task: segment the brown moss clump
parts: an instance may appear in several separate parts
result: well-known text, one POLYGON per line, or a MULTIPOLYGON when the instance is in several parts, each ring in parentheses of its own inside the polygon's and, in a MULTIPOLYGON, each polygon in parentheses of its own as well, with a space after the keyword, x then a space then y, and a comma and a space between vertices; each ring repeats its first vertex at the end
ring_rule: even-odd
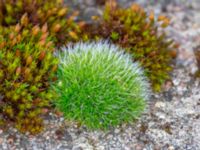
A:
POLYGON ((170 78, 169 74, 172 69, 171 63, 173 58, 177 55, 174 50, 176 47, 172 40, 168 41, 166 35, 163 31, 161 32, 158 31, 159 28, 166 28, 169 24, 169 19, 164 16, 160 16, 156 19, 153 12, 148 15, 139 5, 133 4, 130 8, 124 9, 119 7, 115 1, 110 1, 106 4, 104 12, 103 17, 93 17, 93 19, 97 21, 95 25, 91 24, 86 26, 86 29, 90 37, 90 38, 101 39, 99 38, 110 39, 114 43, 118 44, 122 47, 133 56, 134 60, 139 61, 144 68, 148 77, 151 79, 152 86, 155 91, 160 91, 163 83, 170 78))
POLYGON ((54 45, 50 38, 48 34, 48 28, 46 24, 41 28, 38 26, 34 26, 31 30, 27 30, 26 21, 22 18, 20 23, 14 26, 7 27, 0 27, 0 93, 1 97, 0 102, 0 111, 1 125, 11 122, 22 132, 30 132, 31 134, 35 134, 39 132, 43 129, 42 110, 47 107, 52 96, 52 94, 48 89, 50 80, 52 82, 54 77, 54 73, 56 70, 58 61, 53 55, 54 49, 54 45))
POLYGON ((55 37, 56 45, 61 46, 59 45, 65 44, 70 41, 71 42, 79 40, 79 38, 81 34, 81 29, 82 23, 78 24, 74 22, 75 17, 79 13, 75 12, 71 15, 68 14, 68 7, 66 7, 63 0, 0 0, 0 25, 5 26, 15 25, 22 16, 24 16, 24 22, 28 24, 29 24, 29 28, 33 26, 38 25, 41 27, 43 24, 47 23, 49 30, 50 35, 54 36, 55 37))
POLYGON ((200 77, 200 47, 199 45, 195 51, 195 55, 197 63, 198 70, 197 71, 195 75, 197 76, 195 77, 200 77))

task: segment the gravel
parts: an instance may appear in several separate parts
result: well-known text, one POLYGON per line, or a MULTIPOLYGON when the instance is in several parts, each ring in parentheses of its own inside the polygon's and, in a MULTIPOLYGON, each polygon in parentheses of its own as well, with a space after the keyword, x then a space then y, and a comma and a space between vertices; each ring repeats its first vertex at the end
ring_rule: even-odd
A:
MULTIPOLYGON (((175 68, 171 75, 173 80, 167 82, 163 87, 163 92, 158 94, 153 94, 147 110, 139 120, 131 124, 125 124, 116 128, 111 129, 108 131, 93 131, 89 130, 85 127, 73 122, 64 121, 64 119, 51 111, 45 120, 45 131, 36 136, 26 135, 21 134, 15 129, 11 127, 8 130, 0 129, 0 149, 3 150, 200 150, 200 79, 196 79, 193 75, 197 68, 193 51, 200 43, 200 3, 195 0, 188 4, 177 5, 180 1, 173 3, 166 6, 166 12, 162 12, 162 7, 160 4, 146 7, 147 11, 152 9, 157 13, 155 14, 163 13, 171 18, 171 25, 166 30, 169 36, 179 42, 181 46, 177 51, 178 55, 174 66, 175 68)), ((80 7, 87 19, 95 13, 100 14, 102 13, 102 6, 96 7, 94 0, 78 0, 76 1, 67 1, 68 4, 76 7, 80 7)), ((131 0, 121 0, 121 4, 124 6, 128 5, 131 0)), ((145 6, 145 1, 139 3, 145 6)))

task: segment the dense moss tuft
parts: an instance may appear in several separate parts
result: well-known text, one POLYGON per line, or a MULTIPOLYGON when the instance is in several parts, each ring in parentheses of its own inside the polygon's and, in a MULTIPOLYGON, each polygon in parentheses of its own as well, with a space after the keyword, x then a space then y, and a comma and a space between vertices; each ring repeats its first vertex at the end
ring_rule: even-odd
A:
POLYGON ((60 63, 58 67, 57 78, 58 79, 52 87, 58 96, 55 100, 55 104, 60 111, 63 112, 66 119, 80 122, 90 128, 97 128, 104 129, 121 124, 124 122, 130 122, 137 118, 144 110, 146 101, 149 95, 149 86, 143 74, 143 71, 137 63, 133 63, 130 56, 126 54, 119 48, 113 45, 110 45, 105 42, 99 42, 97 43, 79 43, 72 47, 63 48, 63 51, 58 53, 58 58, 60 59, 60 63))

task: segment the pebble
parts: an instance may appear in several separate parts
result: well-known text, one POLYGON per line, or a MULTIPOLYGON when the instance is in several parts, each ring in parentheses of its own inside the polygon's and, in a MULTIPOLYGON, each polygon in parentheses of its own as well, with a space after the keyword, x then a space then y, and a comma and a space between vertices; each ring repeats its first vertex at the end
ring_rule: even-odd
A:
POLYGON ((156 101, 155 107, 160 108, 164 108, 166 106, 164 102, 158 101, 157 103, 156 101))
POLYGON ((172 146, 170 146, 169 145, 168 150, 174 150, 176 149, 172 146))
POLYGON ((180 79, 174 79, 173 82, 174 85, 176 86, 180 84, 180 79))
POLYGON ((4 143, 3 142, 3 138, 0 138, 0 144, 4 143))
POLYGON ((117 129, 115 129, 115 133, 117 134, 121 132, 120 131, 117 127, 117 129))

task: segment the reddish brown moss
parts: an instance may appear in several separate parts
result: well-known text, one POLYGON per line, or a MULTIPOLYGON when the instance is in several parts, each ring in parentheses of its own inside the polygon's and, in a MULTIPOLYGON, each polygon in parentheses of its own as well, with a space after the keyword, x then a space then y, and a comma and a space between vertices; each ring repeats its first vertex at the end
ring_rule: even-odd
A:
POLYGON ((196 51, 195 49, 195 56, 197 61, 197 65, 198 69, 196 73, 196 77, 200 77, 200 47, 197 47, 196 51))
POLYGON ((169 24, 169 19, 164 16, 160 16, 156 19, 153 12, 148 15, 139 5, 133 4, 130 8, 124 9, 119 7, 115 1, 111 1, 106 4, 104 12, 103 17, 93 17, 94 20, 96 20, 96 24, 91 24, 86 26, 86 29, 90 37, 90 38, 101 39, 101 38, 108 39, 124 48, 133 56, 134 60, 139 61, 145 69, 147 76, 151 79, 152 86, 155 91, 160 91, 163 83, 170 78, 169 74, 172 69, 171 63, 174 56, 176 57, 175 47, 176 47, 172 40, 168 41, 166 36, 164 32, 159 32, 157 28, 166 28, 169 24))
POLYGON ((75 12, 71 15, 70 16, 68 12, 70 8, 66 7, 63 0, 0 0, 0 23, 1 25, 6 26, 15 25, 22 16, 24 16, 24 20, 23 20, 25 24, 29 24, 29 28, 33 26, 38 25, 41 27, 43 24, 47 23, 47 24, 49 28, 49 33, 53 36, 55 37, 56 44, 59 46, 68 42, 76 42, 82 34, 81 35, 81 30, 80 26, 76 23, 74 21, 75 17, 79 13, 75 12))
POLYGON ((13 122, 16 127, 22 132, 30 132, 32 135, 41 131, 43 127, 42 112, 43 108, 47 107, 52 96, 52 93, 48 90, 49 82, 53 80, 58 61, 53 55, 54 49, 54 45, 51 39, 48 35, 48 28, 45 24, 41 29, 37 26, 33 27, 32 30, 27 30, 26 25, 24 18, 22 18, 20 23, 14 26, 6 28, 4 27, 0 27, 0 95, 3 97, 0 101, 0 116, 1 120, 0 124, 6 124, 9 122, 13 122))

